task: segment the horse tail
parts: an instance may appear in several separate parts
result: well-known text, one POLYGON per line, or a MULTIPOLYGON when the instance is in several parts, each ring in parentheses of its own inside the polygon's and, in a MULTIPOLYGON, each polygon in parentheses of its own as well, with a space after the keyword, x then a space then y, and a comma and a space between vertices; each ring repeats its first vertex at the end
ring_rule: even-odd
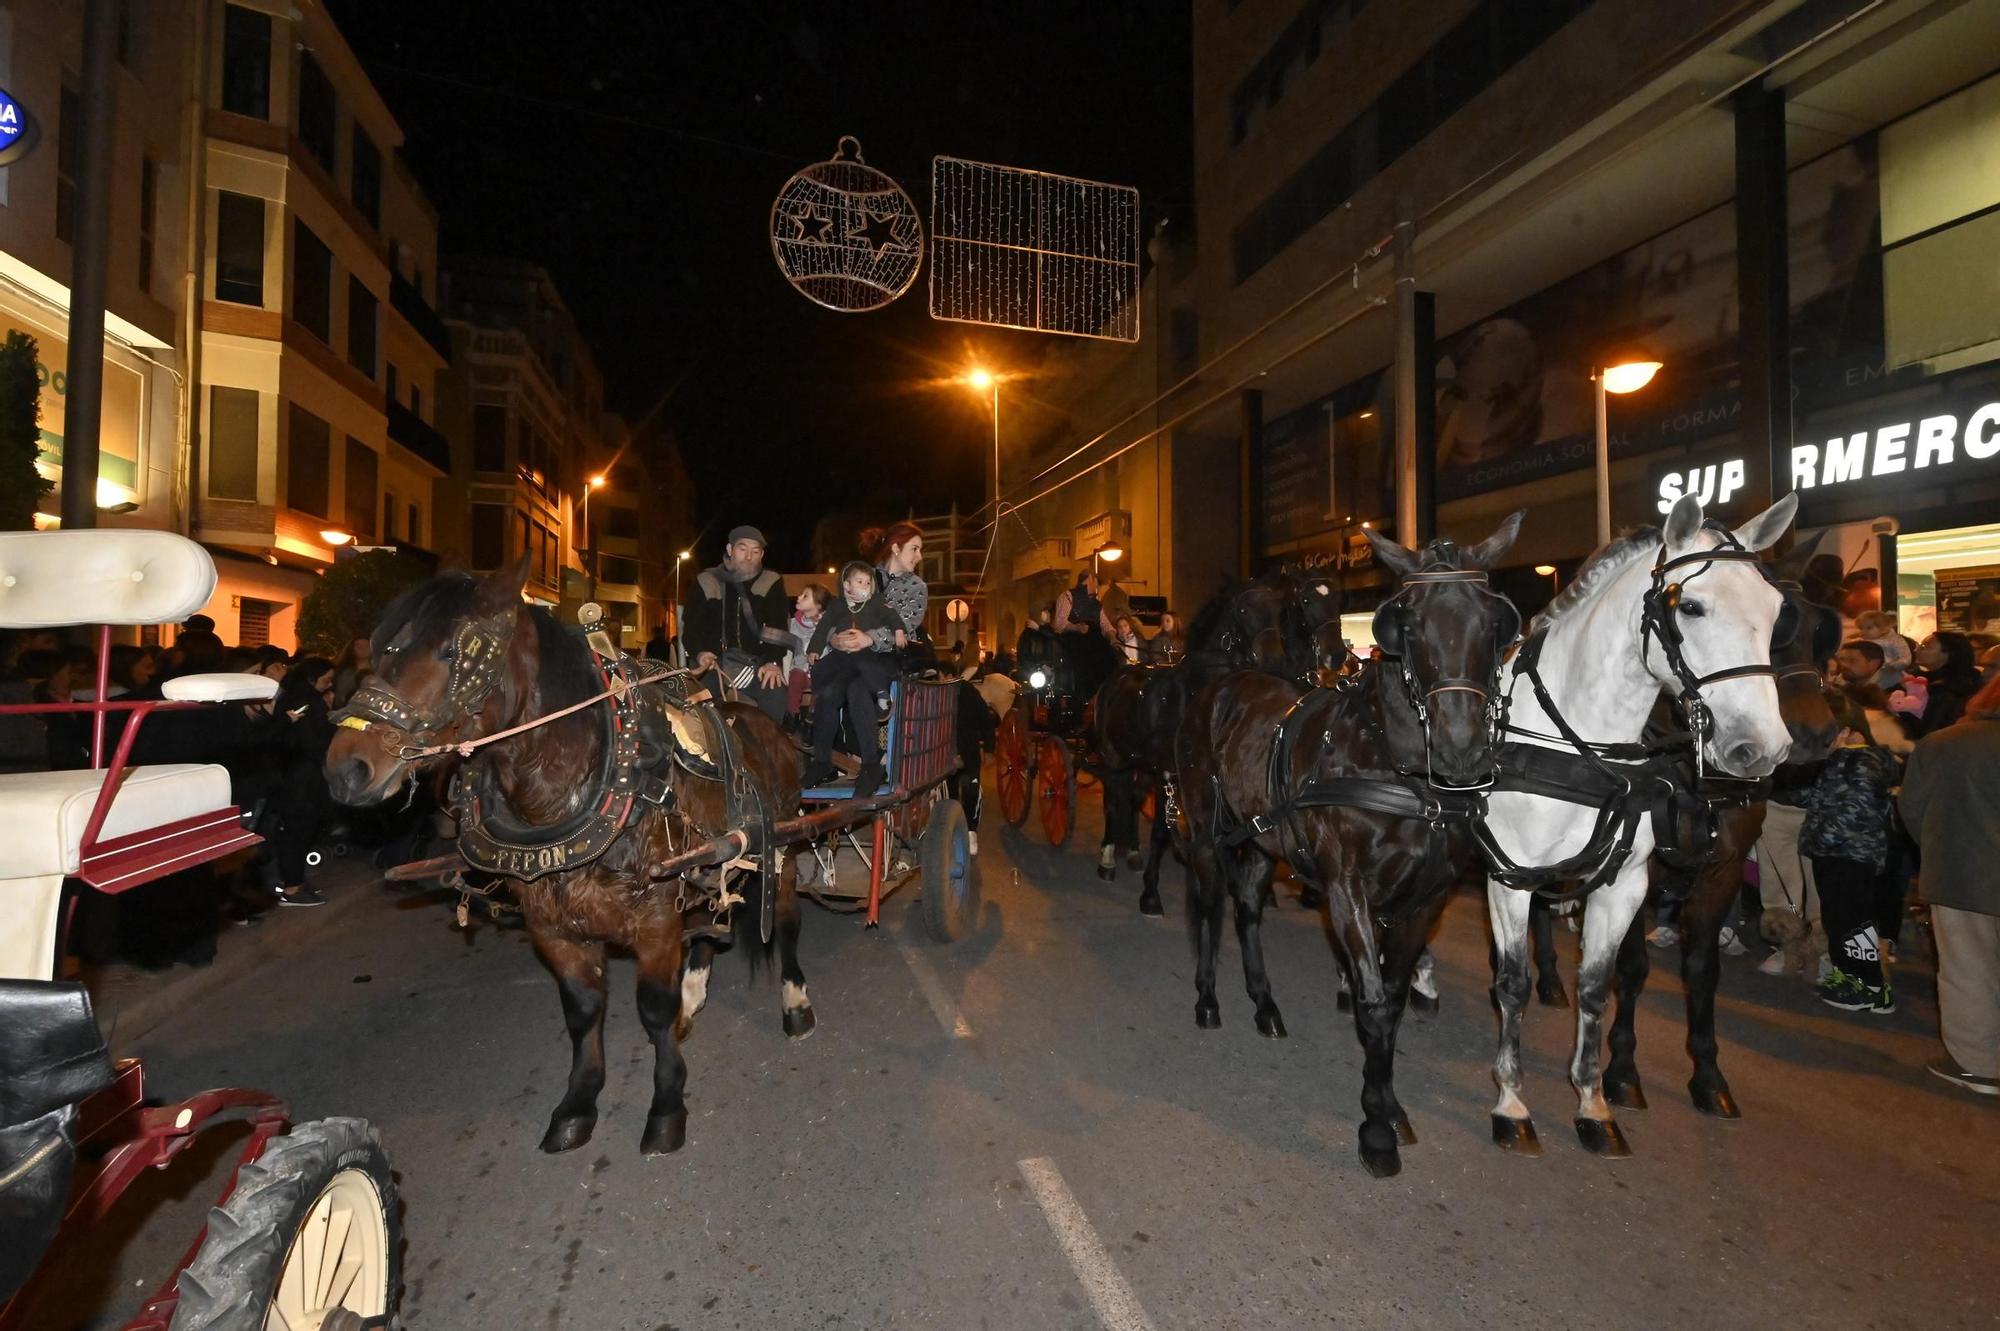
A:
POLYGON ((733 946, 745 955, 751 978, 755 978, 761 965, 771 957, 776 932, 774 928, 772 940, 765 940, 761 935, 765 893, 778 891, 777 885, 768 881, 764 872, 746 872, 738 878, 737 889, 743 899, 733 910, 730 922, 733 946))

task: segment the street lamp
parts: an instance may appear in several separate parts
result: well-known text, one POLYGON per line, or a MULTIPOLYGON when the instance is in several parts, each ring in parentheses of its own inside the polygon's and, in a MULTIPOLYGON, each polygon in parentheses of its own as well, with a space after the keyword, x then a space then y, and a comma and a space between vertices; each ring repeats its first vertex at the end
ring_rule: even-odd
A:
POLYGON ((1559 591, 1560 587, 1558 579, 1558 567, 1552 564, 1539 564, 1534 567, 1534 571, 1539 575, 1549 577, 1552 583, 1552 592, 1559 591))
POLYGON ((1595 389, 1595 452, 1598 547, 1608 544, 1611 538, 1608 423, 1608 394, 1628 394, 1647 387, 1663 364, 1642 354, 1609 358, 1609 363, 1594 367, 1591 376, 1595 389))
POLYGON ((323 542, 332 547, 339 547, 347 545, 355 539, 352 534, 342 529, 335 528, 321 529, 320 535, 323 542))
POLYGON ((678 638, 680 630, 681 588, 681 574, 682 566, 691 556, 691 550, 685 549, 676 553, 674 565, 675 584, 672 617, 675 636, 678 638))
POLYGON ((589 477, 583 491, 582 514, 582 533, 585 544, 585 553, 588 561, 586 567, 590 580, 591 595, 595 596, 598 574, 595 547, 591 535, 588 517, 590 495, 592 491, 603 488, 606 482, 605 476, 601 473, 589 477))

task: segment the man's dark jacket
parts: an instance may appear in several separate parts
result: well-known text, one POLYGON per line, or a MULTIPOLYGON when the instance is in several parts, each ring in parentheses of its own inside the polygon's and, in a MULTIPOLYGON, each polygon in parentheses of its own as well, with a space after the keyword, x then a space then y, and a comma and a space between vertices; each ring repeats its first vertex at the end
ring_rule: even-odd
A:
POLYGON ((698 573, 686 613, 684 643, 690 662, 702 651, 718 655, 733 650, 747 654, 762 663, 781 664, 795 642, 789 631, 791 608, 780 574, 766 569, 747 582, 736 582, 723 566, 698 573))

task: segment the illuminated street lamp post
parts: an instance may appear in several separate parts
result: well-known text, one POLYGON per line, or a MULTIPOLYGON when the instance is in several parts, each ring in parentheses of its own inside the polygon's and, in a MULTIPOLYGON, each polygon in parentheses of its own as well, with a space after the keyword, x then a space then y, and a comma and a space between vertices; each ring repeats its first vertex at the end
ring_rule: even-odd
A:
POLYGON ((672 614, 674 633, 676 638, 680 636, 681 590, 682 565, 691 557, 691 550, 685 549, 676 553, 674 567, 675 581, 672 614))
POLYGON ((1593 368, 1591 377, 1595 387, 1595 448, 1597 531, 1599 547, 1607 545, 1611 538, 1608 424, 1608 394, 1626 394, 1640 390, 1650 383, 1662 366, 1661 361, 1634 356, 1615 360, 1610 364, 1593 368))
POLYGON ((591 492, 604 486, 607 480, 602 473, 589 477, 583 492, 582 515, 582 532, 587 560, 586 566, 590 587, 590 595, 595 597, 597 588, 598 572, 595 545, 591 533, 588 517, 589 504, 591 492))
POLYGON ((1000 503, 1000 450, 999 377, 982 366, 975 365, 964 375, 963 382, 977 392, 989 394, 993 451, 993 493, 994 511, 993 518, 997 537, 1000 503))

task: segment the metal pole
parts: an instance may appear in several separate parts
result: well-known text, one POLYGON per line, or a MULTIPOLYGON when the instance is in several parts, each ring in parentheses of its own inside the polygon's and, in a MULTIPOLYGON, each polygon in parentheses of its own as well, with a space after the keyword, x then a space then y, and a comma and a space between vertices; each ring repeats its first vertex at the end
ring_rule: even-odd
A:
POLYGON ((62 457, 61 516, 64 529, 86 529, 96 525, 104 355, 104 330, 115 109, 118 0, 87 0, 83 22, 84 46, 80 95, 81 121, 68 333, 67 406, 62 457))
POLYGON ((1413 250, 1414 238, 1413 203, 1406 195, 1397 199, 1397 218, 1393 234, 1394 275, 1395 403, 1396 537, 1406 548, 1419 548, 1421 541, 1418 517, 1417 449, 1418 445, 1417 296, 1413 250))
POLYGON ((1608 401, 1603 371, 1600 367, 1593 369, 1591 376, 1595 392, 1595 471, 1597 543, 1600 548, 1609 543, 1611 537, 1608 425, 1608 401))

